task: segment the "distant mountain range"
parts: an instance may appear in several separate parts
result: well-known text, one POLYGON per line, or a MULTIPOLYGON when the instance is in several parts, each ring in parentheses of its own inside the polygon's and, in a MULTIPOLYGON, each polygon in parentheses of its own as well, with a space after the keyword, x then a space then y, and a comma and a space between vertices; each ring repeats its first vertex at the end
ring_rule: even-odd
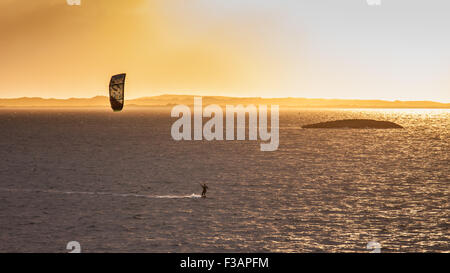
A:
MULTIPOLYGON (((266 105, 274 104, 283 107, 322 108, 445 108, 450 109, 450 103, 443 103, 428 101, 395 101, 373 100, 326 99, 292 98, 266 98, 250 97, 246 98, 215 96, 203 96, 203 105, 213 104, 224 105, 228 104, 233 105, 241 104, 245 105, 252 104, 268 104, 266 105)), ((22 98, 4 99, 0 99, 0 107, 109 107, 109 98, 105 96, 98 96, 91 98, 50 99, 34 97, 30 98, 26 97, 22 98)), ((125 107, 142 107, 171 106, 179 104, 189 105, 193 105, 193 95, 161 95, 159 96, 147 97, 125 100, 125 107)))

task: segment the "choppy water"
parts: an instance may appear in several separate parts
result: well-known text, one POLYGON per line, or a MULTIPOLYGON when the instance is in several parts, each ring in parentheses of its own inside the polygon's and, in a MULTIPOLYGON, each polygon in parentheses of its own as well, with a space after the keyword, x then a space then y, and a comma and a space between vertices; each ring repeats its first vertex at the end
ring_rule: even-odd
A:
POLYGON ((367 243, 374 240, 380 243, 384 252, 450 251, 449 212, 450 160, 450 110, 284 110, 280 116, 280 146, 277 152, 261 152, 259 143, 250 141, 194 142, 174 142, 169 133, 173 120, 166 110, 128 108, 124 113, 111 113, 108 109, 48 110, 0 109, 0 252, 67 252, 66 245, 69 241, 79 241, 83 252, 324 252, 366 252, 367 243), (344 118, 370 118, 394 121, 404 126, 405 130, 300 129, 303 124, 344 118), (208 198, 198 198, 201 191, 200 181, 209 185, 208 198))

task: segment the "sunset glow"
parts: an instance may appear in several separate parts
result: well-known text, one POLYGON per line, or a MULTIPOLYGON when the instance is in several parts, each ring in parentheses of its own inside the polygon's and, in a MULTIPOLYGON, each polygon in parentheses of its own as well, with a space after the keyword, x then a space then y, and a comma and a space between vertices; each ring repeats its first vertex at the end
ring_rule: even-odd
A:
POLYGON ((0 2, 0 56, 2 63, 0 70, 2 85, 0 98, 32 97, 57 98, 104 96, 110 75, 124 72, 128 74, 128 98, 134 98, 164 94, 180 94, 246 97, 293 97, 322 98, 450 101, 450 83, 448 79, 450 68, 450 40, 447 34, 449 4, 445 1, 389 1, 378 7, 368 6, 365 1, 201 1, 166 1, 132 0, 127 1, 83 0, 81 6, 68 6, 65 0, 46 0, 34 1, 19 0, 0 2))

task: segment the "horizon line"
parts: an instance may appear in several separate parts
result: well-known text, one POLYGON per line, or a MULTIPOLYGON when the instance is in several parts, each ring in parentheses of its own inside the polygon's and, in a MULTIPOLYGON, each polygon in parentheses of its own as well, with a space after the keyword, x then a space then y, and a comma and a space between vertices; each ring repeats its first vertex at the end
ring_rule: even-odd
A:
MULTIPOLYGON (((424 102, 445 104, 449 104, 450 102, 439 101, 423 99, 414 100, 410 100, 394 99, 395 100, 387 99, 381 99, 347 98, 328 98, 306 97, 294 97, 290 96, 286 97, 278 97, 244 96, 237 96, 215 95, 204 95, 182 94, 161 94, 159 95, 154 95, 137 97, 126 99, 129 100, 135 100, 147 98, 166 96, 181 96, 188 97, 186 96, 197 97, 220 97, 225 98, 248 99, 295 99, 318 100, 331 100, 354 101, 372 101, 395 102, 424 102)), ((20 97, 1 97, 0 100, 6 100, 29 99, 57 100, 85 99, 92 99, 101 97, 108 98, 108 95, 97 95, 90 97, 71 97, 67 98, 47 97, 26 96, 20 97)))

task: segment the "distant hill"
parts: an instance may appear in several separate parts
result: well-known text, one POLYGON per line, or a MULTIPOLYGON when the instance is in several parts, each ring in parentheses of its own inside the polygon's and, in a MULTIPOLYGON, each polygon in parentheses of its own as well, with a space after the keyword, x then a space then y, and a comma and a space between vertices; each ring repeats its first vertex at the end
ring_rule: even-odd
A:
MULTIPOLYGON (((428 101, 394 101, 372 100, 325 99, 291 98, 264 98, 252 97, 244 98, 216 96, 203 96, 203 105, 213 104, 224 105, 228 104, 233 105, 241 104, 245 105, 252 104, 275 104, 281 107, 324 108, 445 108, 450 109, 450 103, 443 103, 428 101)), ((30 98, 26 97, 22 98, 6 99, 0 99, 0 107, 109 107, 109 98, 105 96, 98 96, 91 98, 50 99, 34 97, 30 98)), ((193 105, 193 95, 162 95, 158 96, 146 97, 135 99, 126 100, 125 107, 173 106, 178 104, 193 105)))
POLYGON ((109 98, 105 96, 98 96, 91 98, 81 98, 59 99, 47 99, 36 97, 28 97, 8 99, 0 99, 0 106, 9 107, 104 107, 109 105, 109 98))

